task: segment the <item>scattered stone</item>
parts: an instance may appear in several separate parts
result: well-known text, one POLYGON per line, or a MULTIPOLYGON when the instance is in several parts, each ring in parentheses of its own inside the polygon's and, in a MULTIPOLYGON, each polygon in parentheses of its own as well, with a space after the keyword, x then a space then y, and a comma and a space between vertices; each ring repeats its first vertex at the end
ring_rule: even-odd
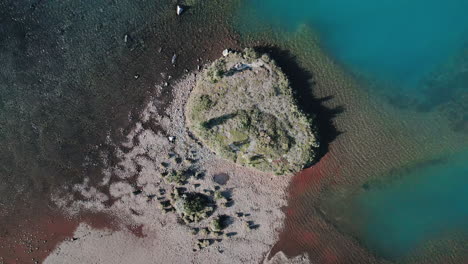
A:
POLYGON ((172 55, 171 63, 174 64, 176 63, 177 58, 177 54, 174 53, 173 57, 172 55))
POLYGON ((225 197, 221 194, 223 193, 219 190, 216 190, 214 193, 214 199, 217 200, 223 199, 225 197))
POLYGON ((212 240, 210 239, 201 239, 200 242, 200 244, 203 248, 208 246, 212 244, 212 240))
POLYGON ((190 158, 186 158, 185 161, 187 164, 194 164, 195 162, 195 160, 190 158))
POLYGON ((182 6, 178 5, 176 7, 176 13, 177 15, 181 15, 183 13, 184 9, 182 6))
POLYGON ((139 74, 135 74, 134 77, 136 79, 137 79, 141 76, 139 74))
POLYGON ((196 179, 199 179, 200 180, 204 178, 205 174, 206 173, 200 172, 196 174, 196 179))
POLYGON ((224 227, 221 219, 218 215, 217 217, 213 218, 211 222, 209 227, 211 231, 217 232, 221 231, 224 227))
POLYGON ((235 236, 236 234, 237 236, 237 232, 228 232, 230 233, 226 233, 225 235, 230 238, 231 237, 235 236))
POLYGON ((197 235, 199 231, 199 229, 197 228, 192 228, 191 231, 192 236, 193 235, 197 235))
POLYGON ((169 136, 168 139, 172 144, 175 140, 175 137, 173 136, 169 136))
POLYGON ((164 213, 168 213, 173 211, 173 210, 172 206, 171 208, 164 208, 163 211, 164 213))
POLYGON ((204 228, 200 230, 199 233, 200 235, 205 236, 209 234, 210 233, 208 229, 206 228, 204 228))

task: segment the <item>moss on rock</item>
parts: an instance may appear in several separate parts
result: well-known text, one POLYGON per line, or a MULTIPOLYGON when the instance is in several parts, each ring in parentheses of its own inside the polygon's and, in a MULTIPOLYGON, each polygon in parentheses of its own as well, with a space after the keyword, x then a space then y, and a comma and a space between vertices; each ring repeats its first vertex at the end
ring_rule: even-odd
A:
POLYGON ((287 77, 267 54, 260 55, 252 49, 247 49, 242 52, 231 52, 211 64, 198 78, 196 86, 192 92, 186 107, 186 116, 189 127, 200 140, 216 153, 239 164, 252 167, 262 171, 280 174, 296 172, 307 166, 311 165, 316 157, 316 150, 319 146, 313 124, 313 117, 308 116, 299 110, 287 77))

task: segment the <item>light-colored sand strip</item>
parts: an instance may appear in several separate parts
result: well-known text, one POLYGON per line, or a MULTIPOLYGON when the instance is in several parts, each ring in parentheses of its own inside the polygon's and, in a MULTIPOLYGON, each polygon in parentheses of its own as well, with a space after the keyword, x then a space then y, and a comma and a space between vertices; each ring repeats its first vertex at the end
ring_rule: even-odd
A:
MULTIPOLYGON (((159 104, 156 99, 150 102, 133 131, 129 133, 127 142, 120 144, 128 150, 116 153, 121 160, 118 166, 106 168, 106 174, 118 179, 109 186, 111 198, 86 183, 74 187, 90 200, 77 202, 72 200, 71 195, 64 193, 56 194, 55 201, 71 214, 75 214, 84 208, 114 214, 123 225, 141 226, 144 237, 138 237, 124 227, 121 231, 95 230, 85 224, 81 224, 75 233, 76 240, 62 242, 44 263, 258 263, 262 262, 277 239, 285 217, 280 208, 286 205, 285 191, 292 176, 276 176, 242 167, 219 158, 190 138, 185 127, 184 106, 195 81, 196 75, 190 75, 173 86, 174 100, 164 116, 158 115, 156 110, 159 104), (236 234, 232 237, 220 239, 208 247, 195 252, 193 249, 198 239, 202 238, 200 234, 192 235, 188 226, 179 222, 175 213, 164 214, 158 207, 157 199, 150 196, 160 197, 159 189, 172 187, 161 178, 161 162, 168 161, 168 153, 175 153, 184 159, 193 152, 196 151, 197 169, 207 172, 204 180, 192 180, 185 187, 192 191, 215 188, 212 176, 223 173, 228 175, 229 179, 222 189, 230 192, 234 203, 226 208, 219 207, 214 214, 230 216, 230 223, 223 232, 236 234), (157 123, 167 134, 143 128, 150 122, 157 123), (138 188, 142 193, 134 194, 135 188, 125 180, 136 175, 138 188), (105 208, 102 203, 110 198, 118 200, 109 208, 105 208), (254 229, 246 228, 247 221, 251 221, 258 227, 254 229), (237 217, 238 211, 248 216, 237 217), (174 142, 168 139, 168 135, 175 138, 174 142), (201 186, 194 188, 195 182, 201 186)), ((277 255, 272 259, 272 263, 308 263, 307 258, 298 258, 288 261, 284 255, 277 255)), ((185 163, 177 164, 173 163, 174 168, 180 168, 185 163)), ((108 178, 101 185, 108 186, 108 178)), ((164 87, 158 87, 157 93, 161 92, 164 87)), ((203 221, 198 226, 207 225, 203 221)))

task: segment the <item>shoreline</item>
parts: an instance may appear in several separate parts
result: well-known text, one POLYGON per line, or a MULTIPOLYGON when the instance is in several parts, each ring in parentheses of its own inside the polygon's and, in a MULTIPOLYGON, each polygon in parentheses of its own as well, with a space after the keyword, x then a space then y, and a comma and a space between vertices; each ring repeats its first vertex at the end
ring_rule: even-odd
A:
MULTIPOLYGON (((105 198, 105 194, 99 192, 86 184, 76 186, 82 194, 91 198, 85 203, 60 198, 56 201, 63 204, 72 215, 82 209, 104 211, 115 215, 122 220, 121 224, 135 226, 140 230, 141 238, 125 230, 110 232, 106 230, 95 230, 82 223, 75 232, 74 236, 80 238, 74 241, 66 241, 60 244, 44 262, 49 263, 75 263, 84 256, 90 259, 100 259, 100 263, 125 263, 124 256, 136 263, 148 263, 148 259, 159 259, 161 263, 242 263, 246 261, 258 263, 269 261, 263 259, 277 241, 285 216, 281 208, 286 206, 287 188, 293 176, 275 176, 239 166, 217 157, 207 149, 196 144, 188 135, 185 125, 184 110, 185 104, 196 78, 194 74, 190 74, 176 83, 173 88, 173 100, 165 115, 158 114, 157 107, 159 101, 156 99, 149 103, 135 127, 127 136, 127 141, 121 145, 128 151, 120 153, 121 162, 116 166, 107 168, 121 180, 111 183, 110 190, 111 197, 105 198), (161 177, 157 177, 157 164, 171 151, 184 158, 187 147, 201 153, 199 164, 206 172, 205 179, 195 182, 203 188, 213 188, 217 184, 212 180, 214 175, 226 174, 230 177, 222 188, 230 191, 234 205, 220 209, 220 214, 231 216, 231 222, 224 232, 235 233, 235 237, 216 240, 214 244, 204 249, 194 252, 193 247, 200 235, 192 236, 186 225, 180 223, 175 214, 164 214, 157 208, 155 200, 146 198, 158 195, 158 191, 167 184, 161 177), (164 132, 148 130, 148 123, 154 123, 164 132), (242 223, 253 222, 258 227, 253 230, 246 229, 242 223), (110 198, 117 200, 107 209, 101 205, 110 198), (136 174, 136 186, 129 185, 128 179, 136 174), (175 137, 176 143, 172 145, 167 135, 175 137), (244 216, 240 217, 232 216, 237 212, 242 212, 244 216), (135 189, 139 189, 139 194, 135 195, 135 189), (158 255, 161 251, 169 254, 158 255)), ((163 93, 164 87, 160 86, 157 93, 163 93)), ((278 260, 279 256, 272 259, 272 263, 278 260)))
MULTIPOLYGON (((236 35, 228 29, 221 16, 213 16, 213 10, 197 9, 196 12, 184 14, 180 19, 171 10, 166 11, 171 16, 152 19, 147 23, 137 25, 128 29, 123 29, 123 25, 116 26, 110 37, 118 41, 104 50, 106 54, 98 54, 107 58, 97 62, 90 61, 86 63, 87 70, 81 77, 85 78, 86 86, 99 92, 88 103, 92 102, 91 109, 86 109, 92 113, 97 107, 100 116, 104 118, 104 122, 100 122, 99 129, 107 127, 106 131, 98 130, 99 138, 91 138, 92 145, 83 147, 75 156, 101 153, 114 151, 105 143, 111 126, 111 137, 115 140, 128 131, 127 125, 131 125, 133 116, 138 115, 148 96, 154 90, 154 85, 169 82, 169 88, 172 81, 185 73, 186 69, 192 70, 216 57, 226 45, 236 49, 237 45, 236 35), (127 44, 119 34, 124 30, 131 38, 127 44), (175 51, 178 55, 175 67, 170 61, 175 51), (206 19, 218 21, 215 26, 205 23, 206 19), (122 93, 131 95, 120 97, 124 99, 114 100, 122 93), (109 118, 101 113, 112 113, 109 118), (206 51, 206 45, 213 48, 206 51), (160 21, 155 25, 153 20, 160 21), (103 99, 105 104, 99 105, 103 99)), ((0 249, 0 263, 41 261, 49 253, 42 253, 43 250, 53 250, 58 242, 71 238, 76 227, 83 221, 95 226, 94 222, 101 223, 100 217, 85 211, 72 217, 65 215, 50 202, 50 193, 54 192, 56 186, 67 186, 75 183, 85 175, 89 175, 93 185, 101 180, 100 168, 94 164, 84 165, 80 162, 77 166, 68 164, 64 167, 71 170, 55 179, 56 170, 36 177, 41 190, 25 188, 26 193, 20 196, 24 201, 14 202, 14 211, 9 208, 2 208, 2 234, 1 241, 8 241, 0 249), (62 222, 67 226, 63 236, 57 231, 62 222), (46 237, 47 243, 36 246, 36 241, 41 241, 46 237), (15 254, 14 248, 20 248, 25 254, 15 254), (25 223, 31 227, 31 231, 22 229, 25 223), (28 248, 40 248, 29 253, 28 248), (52 178, 54 180, 53 185, 47 185, 52 178), (35 194, 30 200, 29 193, 35 194)), ((93 35, 88 37, 91 43, 97 45, 101 43, 93 35)), ((78 196, 75 199, 86 200, 86 197, 78 196)), ((172 99, 162 95, 168 103, 172 99)), ((110 157, 109 163, 117 162, 110 157)), ((84 26, 81 21, 75 25, 84 26)), ((108 193, 104 187, 99 190, 108 193)), ((40 6, 40 12, 45 7, 40 6)), ((98 226, 104 228, 100 223, 98 226)))

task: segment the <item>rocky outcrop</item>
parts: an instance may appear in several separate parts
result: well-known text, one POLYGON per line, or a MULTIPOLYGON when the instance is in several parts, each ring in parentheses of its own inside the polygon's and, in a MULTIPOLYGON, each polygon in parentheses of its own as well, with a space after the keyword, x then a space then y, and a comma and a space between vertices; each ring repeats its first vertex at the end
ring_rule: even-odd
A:
POLYGON ((214 62, 201 73, 186 105, 186 116, 189 129, 207 146, 216 153, 225 158, 242 165, 252 167, 265 172, 272 172, 278 174, 284 174, 296 172, 313 163, 316 157, 316 151, 319 145, 313 124, 314 118, 305 114, 299 109, 293 96, 293 92, 286 76, 270 57, 266 54, 260 55, 252 49, 246 49, 242 52, 223 51, 223 57, 214 62))

